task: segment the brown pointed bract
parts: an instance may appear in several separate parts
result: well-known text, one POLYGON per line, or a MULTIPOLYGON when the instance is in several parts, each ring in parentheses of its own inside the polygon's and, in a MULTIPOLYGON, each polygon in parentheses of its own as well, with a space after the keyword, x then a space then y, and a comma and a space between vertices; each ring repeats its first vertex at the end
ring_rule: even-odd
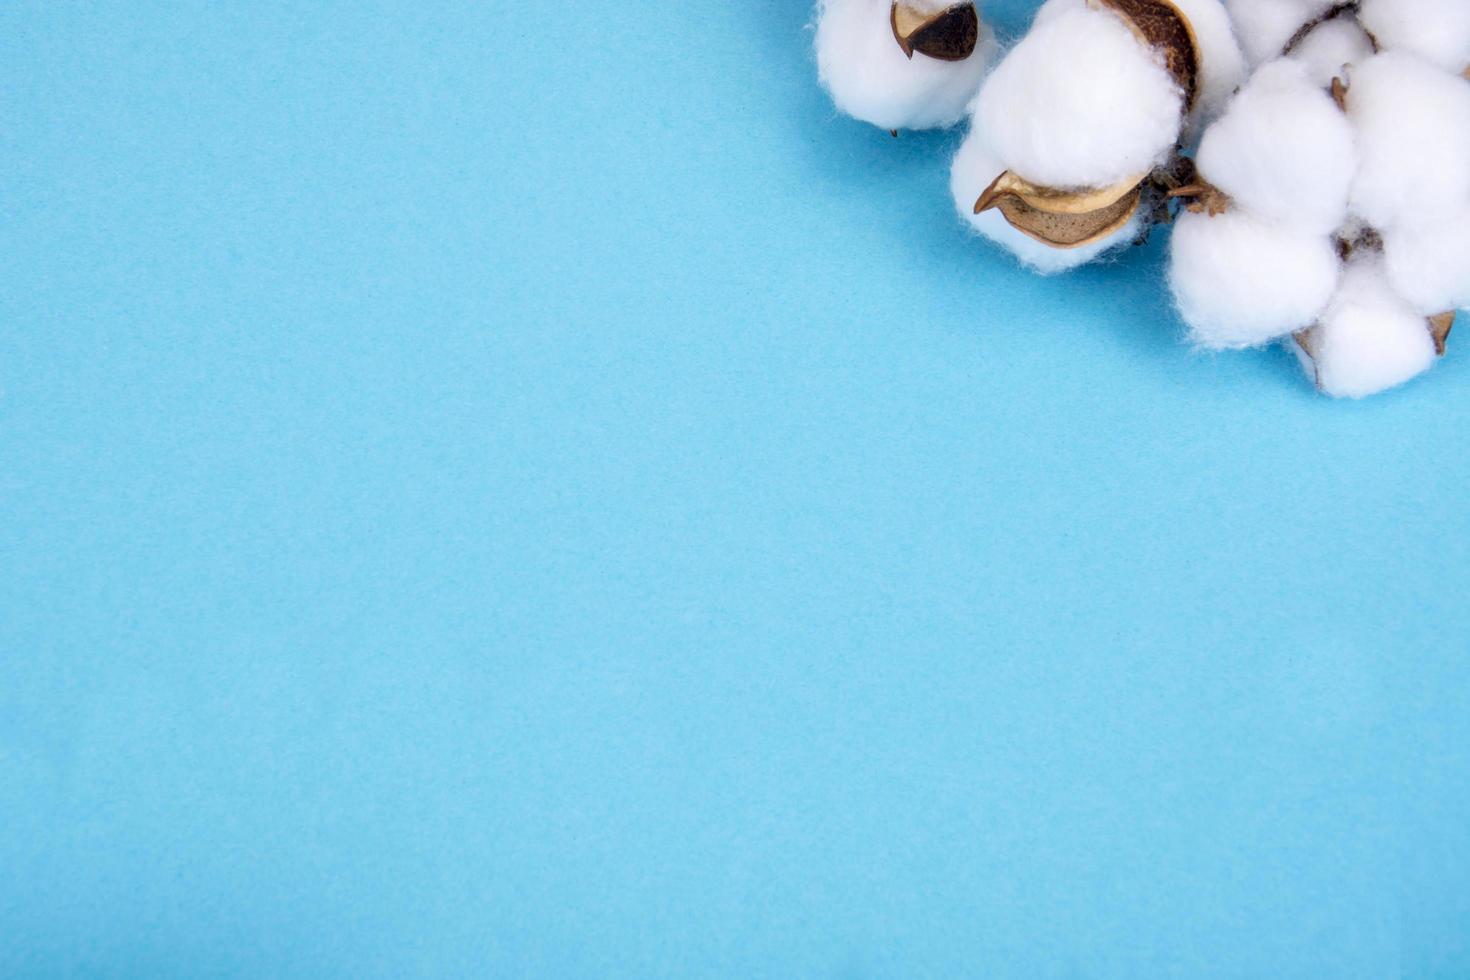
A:
POLYGON ((1090 6, 1109 9, 1120 15, 1140 39, 1162 55, 1166 67, 1184 93, 1186 113, 1192 109, 1197 97, 1201 70, 1199 45, 1191 23, 1171 0, 1087 0, 1090 6))
POLYGON ((1113 205, 1141 182, 1142 177, 1133 177, 1106 188, 1063 191, 1030 182, 1010 171, 1005 171, 992 182, 976 203, 976 214, 986 210, 997 200, 1008 195, 1018 197, 1031 206, 1053 213, 1066 214, 1086 214, 1113 205))
POLYGON ((1347 84, 1341 77, 1334 77, 1331 82, 1330 93, 1339 110, 1347 112, 1347 100, 1349 89, 1347 84))
POLYGON ((1429 327, 1437 355, 1442 356, 1446 353, 1448 339, 1456 319, 1456 311, 1449 311, 1428 318, 1429 327))
POLYGON ((1315 358, 1315 338, 1313 328, 1306 328, 1295 332, 1292 336, 1294 340, 1309 357, 1315 358))
POLYGON ((1206 181, 1196 180, 1195 182, 1167 191, 1166 197, 1170 199, 1181 199, 1187 202, 1184 206, 1189 211, 1196 214, 1206 213, 1211 217, 1219 216, 1229 210, 1231 202, 1227 195, 1206 181))
POLYGON ((1032 238, 1053 247, 1065 249, 1081 247, 1102 240, 1124 227, 1137 211, 1142 195, 1141 178, 1134 178, 1104 189, 1073 191, 1062 191, 1033 184, 1007 170, 997 177, 980 196, 973 209, 976 215, 996 208, 1013 227, 1032 238))
POLYGON ((1294 341, 1313 364, 1314 382, 1320 391, 1321 386, 1320 369, 1317 364, 1316 357, 1316 327, 1299 330, 1292 335, 1294 341))
POLYGON ((963 61, 970 57, 979 40, 979 19, 973 2, 957 3, 938 13, 920 11, 899 0, 892 5, 890 19, 894 37, 900 48, 908 58, 913 59, 915 52, 941 61, 963 61))

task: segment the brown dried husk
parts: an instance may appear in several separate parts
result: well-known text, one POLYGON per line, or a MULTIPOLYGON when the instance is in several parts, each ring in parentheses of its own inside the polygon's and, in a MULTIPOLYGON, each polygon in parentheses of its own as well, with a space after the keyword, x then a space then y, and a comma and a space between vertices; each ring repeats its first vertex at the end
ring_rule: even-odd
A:
POLYGON ((1317 359, 1316 326, 1297 331, 1291 337, 1312 364, 1313 372, 1313 383, 1320 392, 1322 387, 1320 367, 1317 359))
POLYGON ((975 214, 997 208, 1013 228, 1044 244, 1061 249, 1077 248, 1100 241, 1125 227, 1140 207, 1143 180, 1135 178, 1101 190, 1062 191, 1033 184, 1008 171, 998 176, 975 203, 975 214))
POLYGON ((1456 311, 1451 310, 1428 318, 1430 332, 1433 339, 1436 352, 1440 357, 1446 353, 1448 339, 1456 320, 1456 311))
POLYGON ((901 2, 894 2, 891 8, 890 20, 894 38, 905 55, 912 60, 915 52, 940 61, 964 61, 973 54, 979 40, 979 19, 974 4, 970 2, 953 5, 936 14, 917 10, 901 2))

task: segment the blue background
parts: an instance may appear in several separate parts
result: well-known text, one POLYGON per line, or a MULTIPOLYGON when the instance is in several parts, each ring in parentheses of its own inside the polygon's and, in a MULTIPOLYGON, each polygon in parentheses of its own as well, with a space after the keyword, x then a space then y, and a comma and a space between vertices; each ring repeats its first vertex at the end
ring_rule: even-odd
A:
MULTIPOLYGON (((951 135, 889 137, 836 117, 815 84, 803 1, 502 3, 371 0, 213 4, 28 0, 0 5, 0 976, 1464 977, 1470 974, 1470 363, 1463 349, 1412 388, 1357 405, 1316 398, 1282 351, 1206 357, 1182 346, 1161 285, 1161 243, 1063 279, 1034 279, 965 235, 946 197, 951 135)), ((1034 4, 991 3, 1002 31, 1017 34, 1034 4)))

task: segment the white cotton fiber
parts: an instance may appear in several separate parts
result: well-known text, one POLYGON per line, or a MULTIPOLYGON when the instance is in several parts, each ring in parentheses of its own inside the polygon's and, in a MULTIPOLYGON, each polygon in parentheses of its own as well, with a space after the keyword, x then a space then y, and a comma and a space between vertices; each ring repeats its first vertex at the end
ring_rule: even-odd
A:
POLYGON ((1391 51, 1366 60, 1351 71, 1347 110, 1358 132, 1360 167, 1351 195, 1354 212, 1381 232, 1388 232, 1401 222, 1412 222, 1437 209, 1457 208, 1470 199, 1470 84, 1415 56, 1391 51))
POLYGON ((973 214, 974 203, 999 174, 1007 169, 993 153, 980 131, 972 129, 956 155, 951 168, 951 191, 957 211, 972 229, 1015 255, 1022 263, 1043 274, 1056 274, 1089 262, 1111 248, 1130 242, 1137 236, 1140 226, 1137 218, 1105 240, 1078 248, 1062 249, 1046 245, 1013 228, 997 208, 978 215, 973 214))
POLYGON ((1357 398, 1377 393, 1408 381, 1432 366, 1437 356, 1425 317, 1394 293, 1385 277, 1381 260, 1371 255, 1353 261, 1345 272, 1338 291, 1311 337, 1312 370, 1320 388, 1331 396, 1357 398))
POLYGON ((1460 308, 1470 308, 1470 202, 1465 208, 1436 214, 1433 221, 1399 227, 1385 235, 1384 242, 1387 275, 1394 288, 1422 314, 1432 315, 1460 308))
POLYGON ((976 104, 975 124, 983 129, 997 156, 1024 179, 1055 188, 1087 188, 1109 186, 1130 177, 1140 177, 1165 160, 1176 142, 1182 122, 1183 94, 1152 52, 1117 14, 1079 3, 1053 8, 1002 61, 983 87, 976 104))
MULTIPOLYGON (((963 119, 995 47, 985 30, 973 55, 961 62, 942 61, 917 53, 909 60, 894 39, 891 18, 892 0, 826 0, 819 6, 815 44, 820 79, 841 112, 885 129, 926 129, 950 126, 963 119)), ((953 5, 947 0, 910 0, 911 6, 939 11, 953 5)))
POLYGON ((1200 61, 1200 73, 1194 117, 1197 122, 1206 122, 1218 115, 1246 75, 1246 63, 1227 12, 1220 0, 1174 0, 1175 5, 1189 21, 1197 42, 1200 61))
POLYGON ((1336 0, 1227 0, 1228 10, 1236 29, 1237 36, 1251 64, 1255 65, 1280 57, 1286 46, 1300 27, 1329 10, 1336 0))
POLYGON ((1356 158, 1352 126, 1325 91, 1313 84, 1300 64, 1282 59, 1262 66, 1230 105, 1224 116, 1206 131, 1196 160, 1202 175, 1240 206, 1257 216, 1290 223, 1304 231, 1326 235, 1336 230, 1346 217, 1349 190, 1354 177, 1356 158))
POLYGON ((1346 67, 1371 57, 1374 52, 1370 37, 1353 17, 1340 17, 1327 22, 1313 30, 1292 52, 1290 59, 1302 65, 1308 76, 1315 84, 1325 89, 1329 88, 1334 78, 1343 77, 1346 67))
POLYGON ((1385 50, 1405 51, 1427 59, 1445 70, 1458 74, 1470 65, 1470 0, 1362 0, 1359 18, 1385 50))
POLYGON ((1263 344, 1313 323, 1332 297, 1341 268, 1332 239, 1273 225, 1237 211, 1214 216, 1185 212, 1177 220, 1171 244, 1170 286, 1194 341, 1212 349, 1243 348, 1263 344))

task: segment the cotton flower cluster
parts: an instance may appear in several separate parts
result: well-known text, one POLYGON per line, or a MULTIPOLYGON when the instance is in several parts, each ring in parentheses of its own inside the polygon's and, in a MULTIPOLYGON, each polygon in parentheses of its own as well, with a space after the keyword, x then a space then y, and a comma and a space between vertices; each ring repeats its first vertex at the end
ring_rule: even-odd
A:
POLYGON ((968 118, 970 128, 951 165, 951 193, 972 229, 1043 273, 1062 272, 1143 237, 1155 226, 1174 223, 1169 282, 1193 342, 1214 350, 1288 341, 1319 388, 1332 395, 1360 397, 1398 384, 1428 368, 1443 349, 1456 309, 1470 305, 1470 0, 1045 0, 1030 30, 1002 57, 973 0, 818 0, 816 48, 820 76, 839 110, 888 130, 946 127, 968 118))
POLYGON ((1193 204, 1178 220, 1171 245, 1171 286, 1194 341, 1212 349, 1251 347, 1287 338, 1320 389, 1334 396, 1361 397, 1396 386, 1428 369, 1442 352, 1456 309, 1470 304, 1470 85, 1463 74, 1470 63, 1470 0, 1363 0, 1359 5, 1290 0, 1235 0, 1231 10, 1244 45, 1259 66, 1200 144, 1193 204))

